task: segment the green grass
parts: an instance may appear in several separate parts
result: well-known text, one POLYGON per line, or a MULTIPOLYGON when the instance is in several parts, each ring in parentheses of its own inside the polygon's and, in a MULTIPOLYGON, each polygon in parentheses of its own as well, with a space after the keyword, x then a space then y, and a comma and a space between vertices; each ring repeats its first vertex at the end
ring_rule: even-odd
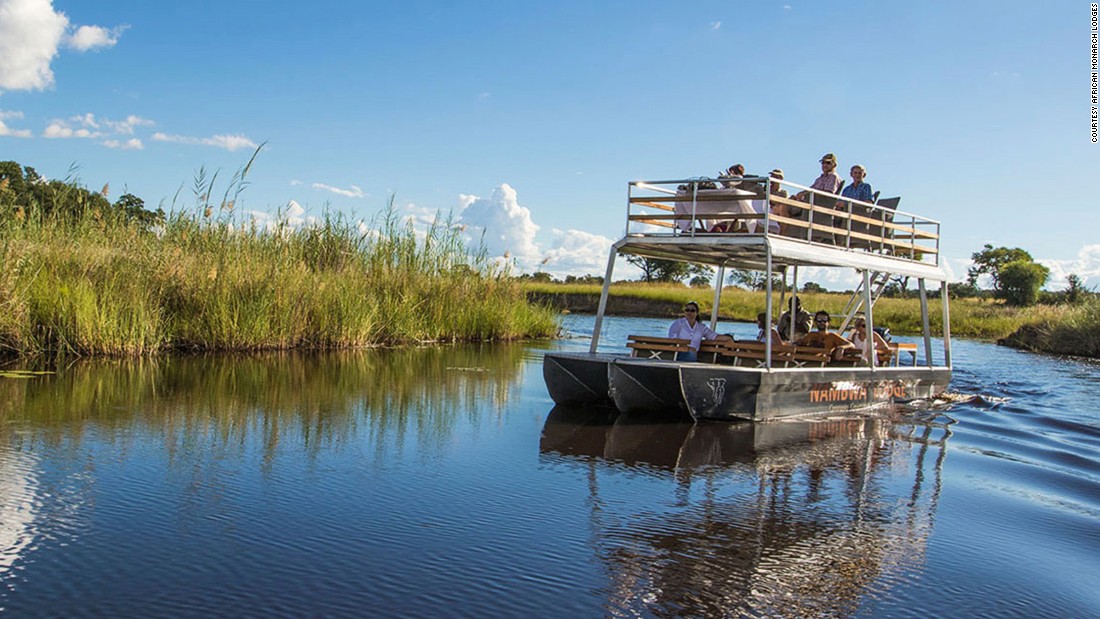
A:
POLYGON ((527 304, 519 284, 483 255, 469 255, 455 227, 443 222, 420 235, 390 211, 365 232, 342 216, 328 216, 316 226, 297 231, 285 226, 270 230, 197 215, 173 214, 156 234, 118 218, 112 219, 95 212, 68 218, 25 216, 0 220, 0 354, 139 356, 170 350, 251 350, 305 348, 321 349, 452 341, 485 341, 552 336, 557 330, 556 316, 549 310, 527 304))
MULTIPOLYGON (((1043 325, 1051 341, 1079 341, 1085 343, 1084 350, 1099 350, 1097 343, 1100 338, 1100 313, 1095 304, 1084 306, 1036 306, 1024 308, 1011 307, 999 302, 973 299, 953 299, 950 304, 951 331, 953 336, 980 339, 997 339, 1007 337, 1026 325, 1043 325)), ((668 314, 668 308, 677 308, 690 299, 698 301, 704 314, 710 314, 713 291, 709 289, 689 288, 683 286, 633 283, 615 283, 610 290, 613 296, 631 297, 651 301, 655 309, 654 315, 668 314)), ((889 327, 893 333, 915 335, 921 333, 919 300, 915 298, 880 298, 875 305, 875 323, 889 327)), ((722 319, 751 322, 765 306, 765 293, 727 287, 723 292, 719 314, 722 319)), ((835 316, 841 314, 850 295, 835 293, 807 293, 800 295, 803 306, 811 312, 823 309, 835 316)), ((596 285, 538 283, 526 283, 526 291, 548 294, 582 294, 598 296, 602 290, 596 285)), ((942 307, 938 299, 929 299, 930 322, 933 332, 939 335, 942 325, 942 307)), ((778 304, 780 296, 776 292, 773 303, 778 304)), ((1050 347, 1036 348, 1053 352, 1050 347)), ((1071 345, 1076 350, 1082 346, 1071 345)))

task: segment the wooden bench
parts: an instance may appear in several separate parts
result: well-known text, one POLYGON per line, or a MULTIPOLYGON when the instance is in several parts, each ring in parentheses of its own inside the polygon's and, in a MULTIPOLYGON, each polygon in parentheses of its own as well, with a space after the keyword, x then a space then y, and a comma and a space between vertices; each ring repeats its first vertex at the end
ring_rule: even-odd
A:
POLYGON ((628 335, 627 347, 631 350, 631 357, 642 357, 650 359, 661 359, 670 360, 674 359, 677 353, 690 351, 690 340, 684 339, 638 335, 628 335))
POLYGON ((702 362, 715 363, 720 363, 725 359, 728 348, 729 341, 723 340, 702 340, 698 352, 698 360, 702 362))
POLYGON ((893 365, 898 367, 900 364, 900 353, 909 353, 911 362, 909 365, 916 366, 916 362, 918 346, 913 343, 890 343, 889 346, 891 350, 893 365))

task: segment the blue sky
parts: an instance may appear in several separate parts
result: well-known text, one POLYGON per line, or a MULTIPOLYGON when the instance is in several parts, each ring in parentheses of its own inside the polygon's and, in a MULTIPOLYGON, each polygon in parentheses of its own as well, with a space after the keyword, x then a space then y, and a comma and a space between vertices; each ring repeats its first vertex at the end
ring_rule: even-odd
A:
POLYGON ((507 252, 521 271, 540 267, 558 274, 602 273, 609 243, 623 232, 626 181, 710 176, 738 161, 757 174, 781 166, 788 180, 809 184, 819 172, 818 160, 824 152, 836 152, 843 172, 854 162, 868 166, 870 183, 886 195, 902 195, 902 208, 943 222, 948 267, 960 278, 983 243, 1022 247, 1053 269, 1052 290, 1071 272, 1100 287, 1096 170, 1100 149, 1090 138, 1090 4, 1081 1, 935 3, 831 2, 321 2, 0 0, 0 160, 14 159, 52 178, 65 177, 73 163, 89 188, 110 183, 112 198, 128 189, 154 206, 184 186, 179 205, 190 205, 189 185, 200 165, 229 177, 265 141, 239 209, 272 213, 289 207, 303 219, 329 208, 369 220, 394 193, 399 208, 418 217, 452 210, 497 253, 507 252))

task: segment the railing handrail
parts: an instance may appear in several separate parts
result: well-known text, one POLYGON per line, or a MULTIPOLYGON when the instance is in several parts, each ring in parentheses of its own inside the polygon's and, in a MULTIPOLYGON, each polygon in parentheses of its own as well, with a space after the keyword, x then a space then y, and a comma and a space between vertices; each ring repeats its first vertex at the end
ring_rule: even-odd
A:
MULTIPOLYGON (((935 264, 940 265, 940 222, 908 211, 891 208, 772 177, 746 175, 735 179, 702 177, 668 180, 638 180, 628 182, 628 197, 626 231, 629 235, 635 222, 672 228, 680 227, 680 232, 672 231, 651 233, 657 236, 678 234, 693 236, 702 231, 695 227, 694 221, 759 221, 753 235, 780 236, 768 228, 785 222, 788 227, 796 223, 771 212, 772 200, 771 182, 793 192, 785 200, 794 200, 797 193, 806 192, 843 202, 843 208, 800 202, 798 206, 811 213, 797 229, 805 229, 805 234, 782 234, 787 238, 800 239, 819 244, 831 244, 818 240, 822 235, 836 239, 833 245, 850 249, 868 249, 868 241, 879 253, 891 248, 896 258, 908 252, 910 261, 923 262, 917 255, 932 257, 935 264), (707 203, 716 204, 726 202, 747 204, 755 202, 758 209, 763 201, 762 212, 717 211, 715 217, 707 217, 699 211, 707 203), (705 192, 738 189, 722 185, 731 182, 758 184, 757 192, 720 199, 715 195, 709 200, 699 199, 705 192), (833 224, 814 221, 814 213, 834 216, 833 224), (675 214, 661 214, 650 209, 675 210, 677 203, 683 204, 675 214), (697 188, 699 183, 713 183, 716 187, 703 189, 697 188), (685 195, 679 187, 684 185, 694 188, 685 195), (679 225, 684 219, 691 222, 687 226, 679 225), (867 219, 878 220, 873 224, 868 224, 867 219), (686 212, 686 204, 691 204, 690 212, 686 212), (643 203, 651 198, 654 204, 643 203), (861 212, 852 212, 857 205, 861 212), (867 234, 875 238, 869 242, 867 234)), ((719 231, 732 234, 745 232, 719 231)))

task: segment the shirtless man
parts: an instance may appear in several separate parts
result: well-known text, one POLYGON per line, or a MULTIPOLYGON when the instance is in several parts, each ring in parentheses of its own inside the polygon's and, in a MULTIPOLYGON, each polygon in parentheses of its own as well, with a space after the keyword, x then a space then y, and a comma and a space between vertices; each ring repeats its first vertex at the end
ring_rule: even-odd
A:
POLYGON ((799 340, 798 345, 826 349, 832 359, 839 360, 844 356, 844 349, 855 349, 854 344, 840 335, 829 331, 830 314, 821 309, 814 316, 813 322, 816 330, 804 336, 799 340))

